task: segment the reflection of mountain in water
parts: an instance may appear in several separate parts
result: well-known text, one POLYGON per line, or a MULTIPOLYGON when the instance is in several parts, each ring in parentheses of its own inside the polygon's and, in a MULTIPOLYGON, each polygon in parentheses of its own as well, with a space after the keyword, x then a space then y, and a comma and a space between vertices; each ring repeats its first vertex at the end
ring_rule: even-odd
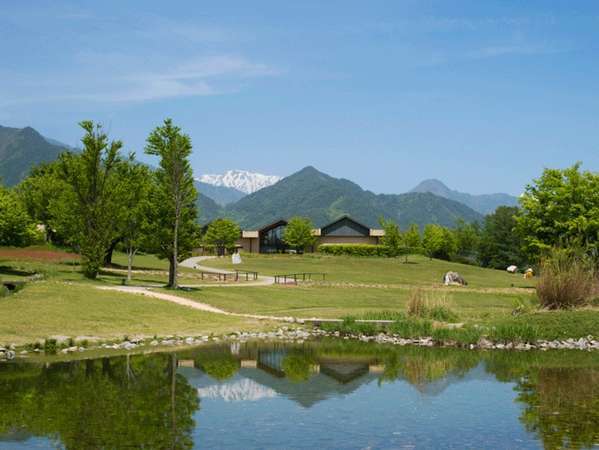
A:
MULTIPOLYGON (((290 399, 307 408, 332 397, 341 397, 352 393, 362 386, 379 380, 385 366, 373 364, 376 360, 366 357, 347 361, 340 358, 317 358, 312 361, 311 370, 306 381, 294 380, 286 374, 284 368, 285 360, 291 354, 285 349, 267 349, 258 351, 251 359, 241 361, 242 368, 232 377, 225 381, 219 381, 200 370, 189 367, 178 369, 197 390, 201 398, 218 398, 227 401, 255 401, 280 395, 290 399)), ((494 380, 493 376, 485 371, 484 365, 480 363, 471 369, 464 367, 462 371, 452 372, 445 363, 440 365, 412 358, 407 360, 403 366, 405 372, 396 379, 404 379, 415 389, 425 396, 438 396, 452 384, 481 380, 494 380)))

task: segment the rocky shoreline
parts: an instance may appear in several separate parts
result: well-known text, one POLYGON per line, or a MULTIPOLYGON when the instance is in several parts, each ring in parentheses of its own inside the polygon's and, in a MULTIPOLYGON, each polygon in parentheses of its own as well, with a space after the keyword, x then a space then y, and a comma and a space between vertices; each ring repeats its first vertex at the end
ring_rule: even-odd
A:
MULTIPOLYGON (((599 339, 589 336, 576 339, 572 338, 561 340, 539 340, 534 343, 508 342, 493 342, 481 337, 478 343, 465 345, 452 341, 436 342, 432 337, 410 338, 404 338, 398 335, 381 333, 374 335, 352 334, 344 334, 337 331, 327 331, 317 328, 310 329, 282 327, 275 331, 267 332, 236 332, 219 336, 210 335, 190 336, 168 336, 149 339, 143 336, 127 338, 120 342, 100 342, 99 338, 89 337, 72 339, 63 337, 62 341, 58 339, 56 354, 66 355, 91 351, 113 350, 132 351, 152 348, 191 347, 220 342, 275 341, 300 344, 308 340, 328 338, 404 346, 408 345, 426 347, 452 347, 469 349, 498 350, 515 350, 519 351, 564 349, 590 351, 599 350, 599 339), (86 341, 88 345, 65 345, 70 341, 86 341)), ((18 347, 13 344, 6 347, 0 346, 0 361, 12 360, 16 358, 25 358, 37 354, 45 354, 43 348, 38 343, 36 348, 32 345, 18 347)))

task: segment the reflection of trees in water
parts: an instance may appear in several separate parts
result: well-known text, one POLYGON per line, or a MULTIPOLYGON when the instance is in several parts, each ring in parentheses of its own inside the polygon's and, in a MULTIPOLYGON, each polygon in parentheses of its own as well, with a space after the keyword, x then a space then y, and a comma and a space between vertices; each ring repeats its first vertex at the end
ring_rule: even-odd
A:
POLYGON ((240 368, 240 364, 237 358, 231 354, 230 349, 224 346, 222 347, 217 347, 198 352, 195 356, 194 362, 195 366, 200 368, 208 375, 217 380, 222 381, 226 380, 234 376, 240 368))
POLYGON ((45 436, 67 448, 164 448, 183 449, 192 447, 191 432, 194 425, 192 415, 200 406, 195 392, 184 377, 176 374, 176 355, 156 355, 154 356, 124 357, 56 364, 33 371, 29 368, 22 376, 6 377, 0 372, 0 434, 8 434, 12 432, 24 432, 37 436, 45 436))
POLYGON ((316 361, 310 349, 293 349, 284 358, 282 362, 282 368, 286 377, 292 381, 297 382, 307 381, 314 371, 314 368, 316 361))
POLYGON ((516 389, 518 393, 518 401, 525 405, 521 416, 521 420, 528 430, 537 434, 542 441, 546 449, 571 448, 584 448, 591 447, 599 441, 599 369, 570 369, 541 368, 533 371, 518 382, 516 389))
POLYGON ((435 349, 405 348, 400 351, 391 351, 383 359, 385 367, 381 381, 403 379, 416 386, 421 386, 444 378, 450 375, 463 376, 480 362, 480 355, 474 352, 451 349, 435 349))

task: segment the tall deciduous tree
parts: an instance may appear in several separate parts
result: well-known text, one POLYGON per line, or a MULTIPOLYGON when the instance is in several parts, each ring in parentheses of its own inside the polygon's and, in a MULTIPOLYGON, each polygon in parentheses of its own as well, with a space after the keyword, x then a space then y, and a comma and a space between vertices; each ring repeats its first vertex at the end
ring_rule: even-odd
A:
POLYGON ((522 251, 523 243, 520 235, 516 229, 516 218, 519 212, 518 207, 507 207, 503 206, 498 208, 494 213, 486 216, 484 226, 481 235, 479 250, 479 259, 482 266, 500 269, 505 269, 511 265, 515 265, 519 266, 524 265, 526 259, 522 251))
POLYGON ((171 119, 166 119, 163 124, 152 131, 147 140, 145 152, 150 155, 158 156, 160 160, 159 168, 155 171, 155 186, 151 194, 151 207, 150 232, 152 236, 153 246, 160 256, 169 259, 169 276, 168 287, 177 288, 177 265, 180 259, 190 254, 192 249, 198 242, 199 230, 196 222, 197 212, 196 201, 197 193, 193 183, 193 176, 189 160, 192 150, 192 145, 189 136, 182 133, 180 128, 174 125, 171 119))
POLYGON ((119 209, 120 213, 120 234, 127 256, 127 263, 128 269, 127 276, 127 280, 131 282, 133 260, 137 252, 144 242, 145 237, 144 232, 147 228, 147 214, 149 210, 149 197, 152 186, 151 173, 150 169, 145 165, 133 162, 133 154, 129 161, 120 165, 118 172, 119 173, 120 195, 119 209))
POLYGON ((230 219, 222 218, 213 221, 208 227, 203 240, 207 244, 215 247, 219 256, 224 255, 226 249, 227 250, 231 251, 234 247, 241 234, 241 231, 239 225, 230 219))
POLYGON ((379 222, 385 233, 381 240, 381 243, 385 248, 387 252, 388 256, 395 257, 401 254, 402 250, 403 242, 402 235, 398 224, 390 220, 386 220, 382 217, 379 222))
POLYGON ((29 245, 35 241, 38 236, 34 222, 29 215, 27 211, 17 195, 12 191, 0 186, 0 245, 21 247, 29 245))
POLYGON ((302 252, 315 244, 316 238, 313 234, 313 224, 310 219, 302 217, 294 217, 289 220, 287 225, 283 234, 283 241, 292 248, 302 252))
POLYGON ((70 188, 65 182, 61 174, 60 161, 55 161, 48 163, 42 163, 32 169, 28 177, 23 180, 16 188, 18 194, 26 208, 30 216, 39 224, 43 225, 45 229, 46 239, 52 242, 56 237, 52 226, 53 218, 51 203, 57 200, 64 192, 70 188))
POLYGON ((479 249, 481 231, 478 222, 471 223, 467 223, 462 219, 458 219, 455 229, 453 230, 456 242, 457 248, 456 252, 460 259, 471 263, 476 262, 478 249, 479 249))
POLYGON ((106 251, 115 234, 118 215, 114 213, 118 191, 118 184, 114 175, 116 167, 119 162, 119 153, 122 146, 121 141, 108 142, 108 137, 100 125, 95 125, 90 121, 84 121, 80 123, 85 133, 82 139, 83 150, 80 155, 67 152, 61 155, 60 162, 62 173, 66 182, 71 186, 73 194, 73 202, 71 206, 75 214, 71 218, 76 222, 73 227, 83 260, 83 271, 85 276, 89 278, 96 278, 102 265, 106 251))
POLYGON ((545 169, 541 177, 526 187, 525 191, 520 200, 522 212, 517 219, 519 231, 524 238, 524 242, 528 253, 534 257, 538 256, 544 251, 555 246, 565 246, 574 245, 589 249, 599 250, 599 174, 580 170, 580 164, 576 164, 564 170, 554 169, 545 169))
POLYGON ((433 224, 429 224, 425 226, 423 236, 423 246, 427 254, 431 258, 438 258, 447 260, 457 251, 457 244, 453 233, 449 230, 439 225, 433 224))

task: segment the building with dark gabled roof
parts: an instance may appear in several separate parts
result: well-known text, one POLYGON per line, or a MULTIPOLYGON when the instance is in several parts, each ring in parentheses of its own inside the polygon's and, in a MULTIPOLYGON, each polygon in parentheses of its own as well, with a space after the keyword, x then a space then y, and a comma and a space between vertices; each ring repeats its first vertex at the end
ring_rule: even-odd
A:
MULTIPOLYGON (((372 229, 358 222, 347 215, 344 215, 327 225, 321 228, 312 230, 313 235, 317 238, 316 246, 323 244, 365 244, 376 245, 380 243, 380 238, 384 236, 384 230, 380 229, 372 229)), ((240 239, 237 244, 244 252, 253 253, 282 253, 287 251, 288 247, 282 239, 285 227, 287 226, 287 220, 281 219, 258 230, 244 230, 240 239)))

